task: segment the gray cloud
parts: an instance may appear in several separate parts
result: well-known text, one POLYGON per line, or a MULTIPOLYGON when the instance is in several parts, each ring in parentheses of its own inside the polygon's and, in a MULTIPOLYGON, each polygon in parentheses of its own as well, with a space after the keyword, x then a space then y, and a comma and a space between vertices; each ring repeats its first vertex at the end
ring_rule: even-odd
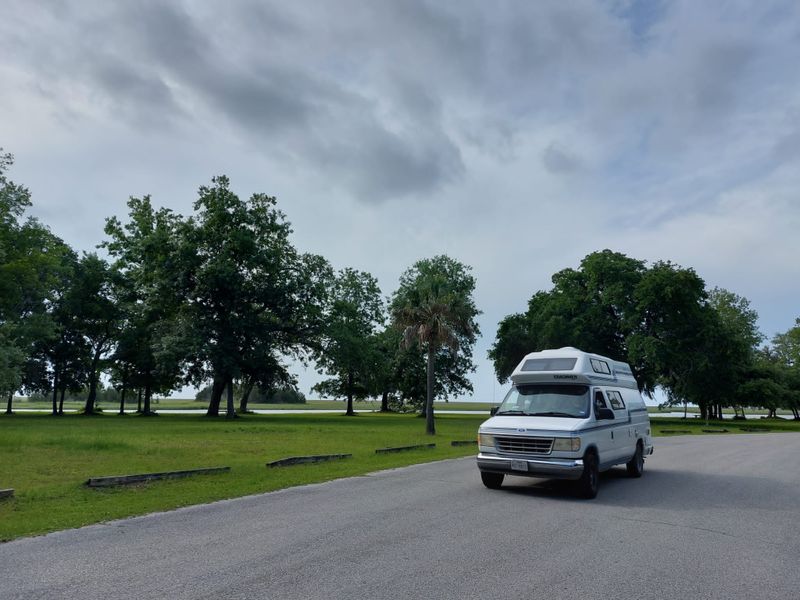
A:
MULTIPOLYGON (((150 58, 207 103, 211 111, 254 137, 254 144, 267 152, 277 143, 283 147, 282 154, 303 162, 311 159, 335 185, 345 185, 362 200, 375 201, 413 193, 424 193, 456 178, 463 170, 458 149, 441 127, 438 97, 415 81, 394 80, 390 105, 385 108, 372 101, 370 91, 335 80, 294 56, 287 58, 279 48, 273 57, 269 39, 265 39, 261 52, 251 53, 238 62, 224 56, 225 41, 203 36, 191 17, 169 4, 149 11, 145 15, 146 49, 150 58), (390 124, 377 113, 387 109, 392 112, 390 124)), ((300 25, 292 26, 288 15, 276 15, 277 23, 294 31, 301 31, 300 25)), ((276 11, 267 14, 263 8, 258 13, 260 25, 270 22, 276 11)), ((258 37, 251 28, 247 34, 252 38, 258 37)))
MULTIPOLYGON (((58 4, 48 13, 40 9, 21 9, 12 33, 62 24, 49 45, 34 45, 21 56, 60 97, 74 96, 76 86, 92 89, 92 101, 136 125, 163 128, 192 127, 191 120, 203 120, 203 127, 230 127, 261 153, 308 171, 367 202, 431 192, 459 181, 466 171, 462 144, 471 144, 501 163, 516 159, 517 131, 544 118, 574 120, 581 110, 590 123, 582 135, 614 131, 606 162, 618 166, 636 143, 639 162, 686 144, 735 115, 742 90, 754 83, 750 69, 762 52, 739 23, 686 24, 687 12, 681 4, 649 11, 637 3, 603 5, 591 3, 491 7, 478 1, 454 4, 420 1, 367 4, 356 2, 303 4, 235 2, 222 15, 197 2, 149 2, 133 5, 99 4, 90 9, 58 4), (626 136, 626 130, 650 124, 646 147, 626 136), (665 45, 677 36, 689 36, 677 51, 667 54, 665 45)), ((557 145, 546 148, 541 160, 550 172, 573 171, 581 162, 557 145)))
POLYGON ((475 147, 484 154, 493 158, 500 162, 507 163, 515 160, 517 147, 519 140, 513 122, 498 117, 489 116, 481 118, 465 119, 459 121, 456 125, 464 139, 465 143, 475 147))
POLYGON ((778 139, 774 146, 773 152, 770 158, 779 162, 790 161, 797 161, 800 157, 800 127, 785 134, 778 139))
POLYGON ((542 161, 546 169, 552 173, 569 173, 581 169, 581 163, 579 159, 556 143, 552 141, 545 149, 542 154, 542 161))

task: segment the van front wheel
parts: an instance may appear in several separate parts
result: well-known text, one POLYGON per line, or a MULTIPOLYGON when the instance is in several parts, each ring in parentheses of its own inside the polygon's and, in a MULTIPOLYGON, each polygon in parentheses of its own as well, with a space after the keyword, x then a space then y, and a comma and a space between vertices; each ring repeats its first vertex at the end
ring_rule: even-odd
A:
POLYGON ((626 465, 628 475, 635 478, 642 477, 644 466, 644 460, 643 447, 641 442, 638 442, 634 456, 631 459, 626 465))
POLYGON ((505 475, 498 473, 491 473, 481 471, 481 477, 482 481, 485 486, 490 489, 500 489, 505 475))
POLYGON ((584 457, 584 468, 580 478, 577 482, 577 491, 580 496, 587 499, 592 499, 597 496, 599 483, 599 468, 597 456, 593 452, 589 452, 584 457))

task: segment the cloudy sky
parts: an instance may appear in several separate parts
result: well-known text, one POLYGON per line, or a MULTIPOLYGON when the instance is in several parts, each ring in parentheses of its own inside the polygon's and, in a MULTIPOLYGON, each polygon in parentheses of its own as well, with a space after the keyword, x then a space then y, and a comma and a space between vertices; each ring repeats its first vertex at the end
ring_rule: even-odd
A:
MULTIPOLYGON (((632 0, 525 2, 366 1, 94 2, 3 0, 0 27, 0 146, 17 157, 10 178, 31 188, 35 214, 75 248, 89 250, 101 241, 104 218, 124 214, 127 197, 152 193, 153 201, 187 215, 199 187, 216 174, 227 174, 240 196, 262 191, 276 196, 293 225, 297 248, 326 255, 336 269, 351 266, 375 274, 387 296, 394 290, 400 273, 420 258, 446 253, 474 268, 483 335, 476 348, 475 400, 502 395, 486 356, 500 318, 523 309, 532 292, 549 288, 552 272, 577 265, 588 252, 608 248, 648 261, 667 259, 696 270, 710 286, 722 286, 750 298, 766 336, 788 329, 800 314, 800 10, 797 2, 643 1, 632 0)), ((311 369, 300 377, 304 392, 316 379, 311 369)))

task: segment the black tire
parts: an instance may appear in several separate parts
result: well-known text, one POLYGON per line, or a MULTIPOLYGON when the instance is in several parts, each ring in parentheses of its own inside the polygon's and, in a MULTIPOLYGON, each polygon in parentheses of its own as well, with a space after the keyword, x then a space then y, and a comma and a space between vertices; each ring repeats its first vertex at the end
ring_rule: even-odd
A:
POLYGON ((626 465, 628 475, 635 478, 638 478, 642 476, 644 468, 644 456, 642 443, 639 440, 634 455, 626 465))
POLYGON ((588 452, 584 457, 584 469, 579 480, 577 482, 577 492, 580 497, 587 499, 592 499, 597 496, 599 484, 599 466, 597 456, 594 452, 588 452))
POLYGON ((504 478, 504 475, 500 473, 495 473, 485 472, 481 471, 481 477, 482 481, 485 486, 490 489, 500 489, 504 478))

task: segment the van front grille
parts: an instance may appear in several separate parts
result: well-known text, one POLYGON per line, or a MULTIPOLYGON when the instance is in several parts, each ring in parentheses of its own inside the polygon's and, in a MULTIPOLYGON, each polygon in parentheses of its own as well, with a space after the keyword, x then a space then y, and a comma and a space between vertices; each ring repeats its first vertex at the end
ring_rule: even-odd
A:
POLYGON ((497 450, 505 453, 520 454, 548 454, 552 451, 553 438, 546 438, 507 436, 495 436, 497 450))

